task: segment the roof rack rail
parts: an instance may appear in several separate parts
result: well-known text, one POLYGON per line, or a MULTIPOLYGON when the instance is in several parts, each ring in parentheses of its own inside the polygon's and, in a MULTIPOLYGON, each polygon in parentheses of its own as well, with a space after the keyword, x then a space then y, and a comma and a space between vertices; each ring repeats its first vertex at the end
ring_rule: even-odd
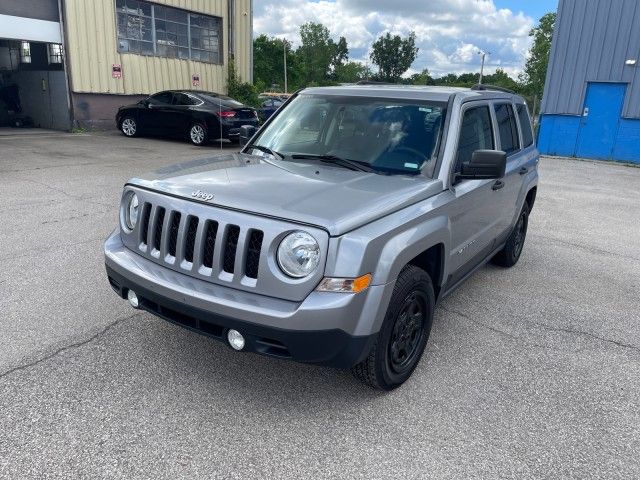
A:
POLYGON ((397 85, 396 83, 384 82, 369 80, 361 80, 357 82, 356 81, 356 85, 397 85))
POLYGON ((506 88, 492 85, 482 84, 477 84, 473 86, 472 85, 471 90, 482 91, 490 90, 491 91, 498 91, 506 93, 515 94, 517 93, 515 91, 506 88))

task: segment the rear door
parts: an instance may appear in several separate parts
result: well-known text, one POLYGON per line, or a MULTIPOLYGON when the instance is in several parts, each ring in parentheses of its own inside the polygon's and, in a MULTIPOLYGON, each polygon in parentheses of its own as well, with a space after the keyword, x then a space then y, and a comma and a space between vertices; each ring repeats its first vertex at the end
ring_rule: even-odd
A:
POLYGON ((517 202, 522 181, 520 169, 523 163, 524 153, 522 149, 515 108, 512 102, 498 101, 493 104, 499 142, 498 149, 504 151, 507 155, 507 162, 505 176, 501 181, 503 186, 497 190, 494 199, 500 212, 500 219, 496 231, 497 243, 504 241, 511 231, 511 225, 516 216, 517 202))
POLYGON ((172 113, 169 120, 171 127, 176 134, 186 133, 194 121, 192 108, 204 102, 187 93, 182 92, 174 92, 173 100, 172 113))
MULTIPOLYGON (((500 190, 495 190, 496 180, 461 180, 453 182, 452 191, 455 197, 449 204, 451 226, 452 246, 449 259, 450 273, 447 283, 451 287, 460 280, 491 253, 494 248, 498 227, 502 214, 500 203, 500 190)), ((461 171, 461 165, 470 161, 474 151, 482 149, 496 149, 497 141, 491 104, 487 102, 471 102, 463 106, 455 164, 452 169, 452 176, 461 171)))

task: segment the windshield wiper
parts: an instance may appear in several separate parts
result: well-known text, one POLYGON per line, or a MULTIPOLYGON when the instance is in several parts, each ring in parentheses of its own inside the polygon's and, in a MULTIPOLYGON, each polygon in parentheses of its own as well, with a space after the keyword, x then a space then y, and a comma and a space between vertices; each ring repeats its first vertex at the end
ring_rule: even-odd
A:
POLYGON ((291 159, 313 159, 328 163, 342 166, 355 171, 373 172, 373 169, 364 162, 360 162, 353 160, 347 159, 333 155, 304 154, 295 154, 291 155, 291 159))
POLYGON ((275 157, 279 157, 281 160, 285 158, 283 154, 272 150, 269 148, 265 146, 253 144, 248 148, 251 148, 259 150, 265 153, 269 154, 275 158, 275 157))

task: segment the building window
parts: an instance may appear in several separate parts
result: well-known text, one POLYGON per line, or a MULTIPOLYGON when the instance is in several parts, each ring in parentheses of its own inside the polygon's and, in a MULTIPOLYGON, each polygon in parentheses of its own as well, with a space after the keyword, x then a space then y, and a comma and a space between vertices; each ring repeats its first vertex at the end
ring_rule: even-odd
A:
POLYGON ((222 18, 198 14, 175 8, 162 6, 139 0, 116 0, 116 8, 118 39, 118 53, 135 53, 145 55, 154 55, 171 58, 188 59, 204 62, 222 64, 223 60, 221 40, 222 36, 222 18))
POLYGON ((48 44, 48 54, 49 64, 63 64, 63 53, 61 44, 48 44))
POLYGON ((20 52, 20 62, 23 63, 30 63, 32 62, 31 53, 30 43, 26 41, 22 41, 21 43, 20 52))

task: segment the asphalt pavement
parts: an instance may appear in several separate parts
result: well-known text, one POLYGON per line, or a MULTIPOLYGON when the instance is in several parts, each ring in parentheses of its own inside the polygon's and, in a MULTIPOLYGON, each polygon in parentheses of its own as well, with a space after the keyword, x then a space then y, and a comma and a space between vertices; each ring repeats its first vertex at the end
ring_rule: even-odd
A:
POLYGON ((116 134, 51 134, 0 137, 0 478, 290 478, 294 479, 345 478, 640 478, 640 169, 615 164, 544 158, 540 166, 541 182, 522 259, 512 270, 485 266, 439 306, 426 353, 410 381, 394 392, 382 393, 365 388, 346 372, 233 352, 227 346, 133 310, 110 290, 103 267, 102 241, 116 225, 121 187, 129 177, 179 161, 218 152, 216 147, 199 148, 175 141, 124 138, 116 134))

